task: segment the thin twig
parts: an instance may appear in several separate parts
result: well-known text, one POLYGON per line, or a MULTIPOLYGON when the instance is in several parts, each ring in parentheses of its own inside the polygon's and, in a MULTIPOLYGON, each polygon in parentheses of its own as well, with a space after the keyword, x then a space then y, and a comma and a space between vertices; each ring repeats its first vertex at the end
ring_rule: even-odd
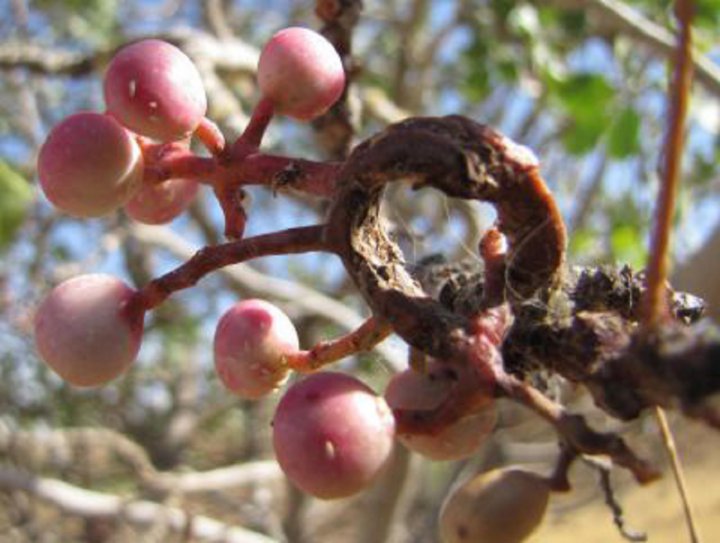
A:
POLYGON ((684 142, 685 119, 687 112, 692 76, 692 53, 691 48, 692 38, 690 22, 693 8, 691 0, 677 0, 676 11, 679 24, 679 32, 673 79, 670 86, 669 125, 664 151, 664 162, 662 166, 662 178, 648 264, 647 277, 648 287, 646 292, 644 324, 651 328, 666 318, 668 313, 665 283, 667 279, 671 232, 684 142))
POLYGON ((392 327, 387 323, 379 321, 375 317, 370 317, 360 327, 346 335, 326 341, 321 341, 311 349, 307 351, 301 351, 287 356, 288 366, 297 371, 312 372, 325 365, 329 364, 356 353, 370 350, 392 333, 392 327))
POLYGON ((691 543, 701 543, 702 539, 699 533, 699 529, 694 515, 681 461, 678 454, 673 434, 664 411, 661 407, 655 407, 655 413, 663 440, 664 446, 671 464, 676 486, 682 502, 684 514, 690 537, 691 543))
POLYGON ((363 0, 316 0, 315 12, 322 22, 322 26, 319 31, 333 46, 339 55, 343 65, 346 77, 346 84, 342 94, 327 112, 314 120, 312 124, 318 146, 322 149, 327 156, 337 160, 346 158, 350 150, 355 131, 353 115, 348 98, 353 79, 357 72, 357 67, 352 55, 354 30, 359 20, 363 7, 363 0))
POLYGON ((605 502, 612 512, 614 522, 623 538, 632 542, 644 542, 649 539, 645 533, 632 530, 626 527, 623 511, 615 496, 610 477, 612 466, 608 462, 604 462, 594 458, 584 457, 585 463, 598 471, 600 478, 600 486, 605 498, 605 502))
MULTIPOLYGON (((233 285, 254 296, 267 297, 281 300, 302 312, 317 315, 335 324, 348 332, 362 325, 364 321, 360 314, 347 305, 315 289, 296 281, 285 279, 262 273, 246 265, 234 265, 219 270, 233 285)), ((180 236, 167 227, 135 224, 131 228, 131 235, 144 243, 166 250, 181 260, 189 260, 196 250, 180 236)), ((393 371, 400 371, 406 367, 405 350, 386 342, 376 345, 375 350, 393 371)))
POLYGON ((169 297, 173 292, 194 286, 204 276, 223 267, 264 256, 286 254, 294 254, 329 250, 324 238, 325 225, 314 225, 314 226, 294 228, 201 249, 189 260, 174 270, 150 282, 136 294, 133 305, 142 310, 152 309, 169 297))
MULTIPOLYGON (((669 313, 665 285, 667 281, 671 231, 683 151, 685 123, 693 73, 691 20, 694 10, 693 0, 676 0, 675 13, 679 28, 675 56, 675 68, 669 90, 669 127, 665 143, 661 185, 648 264, 648 285, 644 301, 643 325, 645 330, 651 330, 667 319, 669 313)), ((655 413, 666 450, 670 460, 676 484, 682 503, 691 542, 697 543, 701 541, 692 509, 681 462, 677 453, 674 438, 663 409, 656 405, 655 413)))
POLYGON ((552 425, 568 447, 580 453, 588 455, 606 455, 616 464, 629 470, 640 484, 646 484, 652 482, 658 478, 659 474, 653 466, 635 454, 622 438, 614 434, 599 432, 592 429, 581 415, 568 413, 563 406, 552 401, 532 386, 506 374, 499 382, 500 387, 503 395, 529 408, 552 425))

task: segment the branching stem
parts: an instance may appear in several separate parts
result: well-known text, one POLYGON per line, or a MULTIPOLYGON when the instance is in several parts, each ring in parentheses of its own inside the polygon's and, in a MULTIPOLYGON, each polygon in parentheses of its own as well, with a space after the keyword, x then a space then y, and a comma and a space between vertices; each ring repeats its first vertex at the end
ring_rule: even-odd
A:
POLYGON ((237 188, 247 185, 263 185, 278 189, 290 188, 312 195, 322 197, 332 197, 335 187, 335 180, 341 167, 341 163, 327 163, 263 153, 255 151, 249 154, 220 161, 214 157, 201 157, 186 149, 167 149, 168 144, 145 147, 144 153, 147 158, 145 181, 149 183, 158 183, 173 178, 190 178, 205 184, 237 188), (151 152, 161 156, 153 160, 151 152))
POLYGON ((636 455, 623 439, 612 433, 603 433, 595 431, 590 427, 582 416, 568 413, 563 406, 552 401, 530 385, 506 374, 498 381, 498 385, 504 395, 531 409, 552 425, 568 447, 579 453, 591 455, 607 455, 614 463, 627 469, 632 473, 637 481, 642 484, 650 483, 658 478, 660 474, 653 466, 636 455))

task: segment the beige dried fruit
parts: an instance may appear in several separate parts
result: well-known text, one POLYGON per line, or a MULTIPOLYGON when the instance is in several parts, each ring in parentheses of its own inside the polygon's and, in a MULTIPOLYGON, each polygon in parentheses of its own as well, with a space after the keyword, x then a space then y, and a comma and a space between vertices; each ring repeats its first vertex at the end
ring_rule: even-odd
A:
POLYGON ((442 506, 439 523, 440 538, 443 543, 519 543, 526 539, 541 522, 548 504, 550 488, 547 480, 540 475, 515 467, 510 467, 490 471, 474 477, 453 491, 442 506))

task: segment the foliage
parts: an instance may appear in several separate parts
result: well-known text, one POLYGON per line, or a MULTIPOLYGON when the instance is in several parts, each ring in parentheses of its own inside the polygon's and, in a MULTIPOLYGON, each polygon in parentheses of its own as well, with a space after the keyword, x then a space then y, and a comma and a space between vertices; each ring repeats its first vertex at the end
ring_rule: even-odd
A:
POLYGON ((29 210, 33 197, 32 188, 22 176, 3 160, 0 160, 0 193, 4 194, 0 202, 0 251, 13 242, 29 210))

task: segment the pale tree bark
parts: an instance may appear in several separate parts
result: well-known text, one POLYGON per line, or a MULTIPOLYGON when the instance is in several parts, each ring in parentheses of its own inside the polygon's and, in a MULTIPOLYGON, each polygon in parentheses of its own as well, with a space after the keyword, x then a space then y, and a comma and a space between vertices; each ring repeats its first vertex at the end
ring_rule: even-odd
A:
POLYGON ((179 508, 144 500, 127 500, 119 496, 88 490, 54 479, 40 477, 11 468, 0 467, 0 490, 9 491, 23 491, 42 501, 52 505, 67 514, 89 519, 120 519, 133 526, 141 528, 149 528, 161 523, 172 532, 188 536, 195 541, 222 543, 272 543, 276 541, 264 535, 241 527, 229 525, 202 515, 193 515, 179 508))

